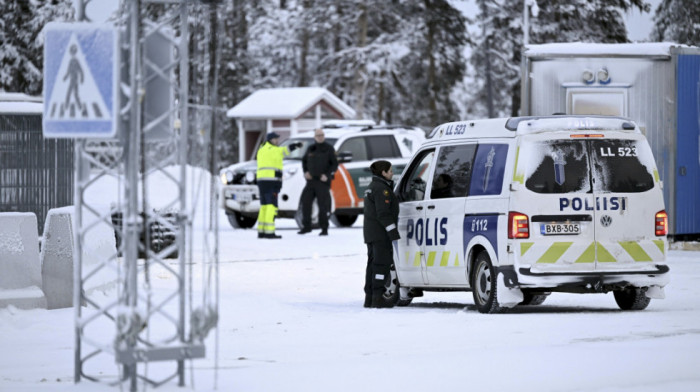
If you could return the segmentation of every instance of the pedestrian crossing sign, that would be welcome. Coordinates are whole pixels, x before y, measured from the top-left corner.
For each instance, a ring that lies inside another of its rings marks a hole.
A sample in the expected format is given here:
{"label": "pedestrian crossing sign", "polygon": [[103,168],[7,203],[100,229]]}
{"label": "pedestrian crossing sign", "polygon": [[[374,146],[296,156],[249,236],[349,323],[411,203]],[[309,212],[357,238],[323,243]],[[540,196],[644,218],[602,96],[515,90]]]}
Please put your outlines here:
{"label": "pedestrian crossing sign", "polygon": [[114,28],[101,25],[85,23],[49,23],[45,29],[44,54],[44,94],[43,133],[46,138],[110,138],[116,136],[118,120],[118,97],[119,66],[118,35]]}

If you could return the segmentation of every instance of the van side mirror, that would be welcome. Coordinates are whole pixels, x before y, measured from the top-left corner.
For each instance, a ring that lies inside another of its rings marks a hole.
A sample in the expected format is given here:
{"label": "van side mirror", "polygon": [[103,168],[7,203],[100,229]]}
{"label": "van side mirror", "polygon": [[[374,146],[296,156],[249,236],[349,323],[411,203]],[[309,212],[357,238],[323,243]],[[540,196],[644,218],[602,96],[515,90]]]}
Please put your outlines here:
{"label": "van side mirror", "polygon": [[338,154],[338,162],[341,163],[351,162],[352,160],[352,152],[348,151],[339,151]]}

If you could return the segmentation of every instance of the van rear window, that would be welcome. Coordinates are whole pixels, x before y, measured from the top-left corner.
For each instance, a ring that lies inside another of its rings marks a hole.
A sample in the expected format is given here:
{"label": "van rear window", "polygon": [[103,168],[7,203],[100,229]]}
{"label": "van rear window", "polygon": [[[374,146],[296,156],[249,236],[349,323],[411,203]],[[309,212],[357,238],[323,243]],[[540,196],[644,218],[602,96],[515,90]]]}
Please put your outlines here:
{"label": "van rear window", "polygon": [[571,193],[590,192],[591,188],[589,162],[586,141],[556,140],[529,144],[520,150],[524,152],[531,148],[531,158],[527,163],[531,166],[527,172],[531,173],[526,179],[526,188],[538,193]]}
{"label": "van rear window", "polygon": [[654,167],[653,158],[647,144],[637,140],[619,140],[602,139],[598,140],[559,140],[525,143],[520,147],[526,168],[526,188],[537,193],[588,193],[592,191],[599,192],[628,193],[643,192],[653,188],[654,180],[651,173]]}
{"label": "van rear window", "polygon": [[640,143],[635,140],[597,140],[590,142],[592,146],[592,165],[594,176],[594,190],[604,192],[627,193],[643,192],[652,189],[654,185],[654,180],[651,172],[654,167],[652,154],[646,143]]}

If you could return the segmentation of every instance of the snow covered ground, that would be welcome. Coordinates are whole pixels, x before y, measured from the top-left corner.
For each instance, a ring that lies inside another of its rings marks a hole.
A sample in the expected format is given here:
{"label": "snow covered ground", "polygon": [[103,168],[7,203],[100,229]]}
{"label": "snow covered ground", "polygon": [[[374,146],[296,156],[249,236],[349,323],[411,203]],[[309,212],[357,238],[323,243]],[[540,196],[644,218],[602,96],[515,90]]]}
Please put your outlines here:
{"label": "snow covered ground", "polygon": [[[638,312],[620,312],[611,294],[601,295],[552,294],[541,306],[519,308],[502,315],[482,315],[475,310],[470,293],[427,293],[407,308],[369,309],[362,308],[365,247],[362,242],[361,219],[352,229],[331,228],[329,238],[319,238],[316,232],[301,237],[292,220],[278,220],[280,240],[258,240],[254,230],[234,230],[221,218],[221,283],[218,366],[215,370],[216,333],[208,335],[206,359],[187,363],[187,390],[210,391],[216,386],[220,391],[346,391],[375,390],[416,391],[447,390],[500,391],[700,391],[700,251],[670,251],[672,278],[664,300],[653,300],[646,310]],[[76,386],[73,382],[74,309],[24,310],[0,308],[0,391],[114,390],[119,388],[84,381]],[[117,374],[119,368],[107,357],[92,368],[103,375]],[[155,289],[173,284],[167,279],[153,279]],[[104,341],[110,341],[115,331],[105,327]],[[172,382],[159,390],[184,390]]]}

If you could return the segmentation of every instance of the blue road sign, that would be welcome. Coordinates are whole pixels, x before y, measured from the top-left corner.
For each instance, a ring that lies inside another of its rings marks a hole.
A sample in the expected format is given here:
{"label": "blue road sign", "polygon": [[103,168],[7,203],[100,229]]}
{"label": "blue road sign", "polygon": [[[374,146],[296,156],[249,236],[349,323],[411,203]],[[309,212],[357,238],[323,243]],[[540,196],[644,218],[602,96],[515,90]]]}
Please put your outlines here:
{"label": "blue road sign", "polygon": [[49,23],[46,28],[44,48],[44,96],[43,133],[45,137],[60,138],[111,138],[117,133],[119,105],[118,98],[119,65],[118,34],[114,28],[95,24],[81,23]]}

